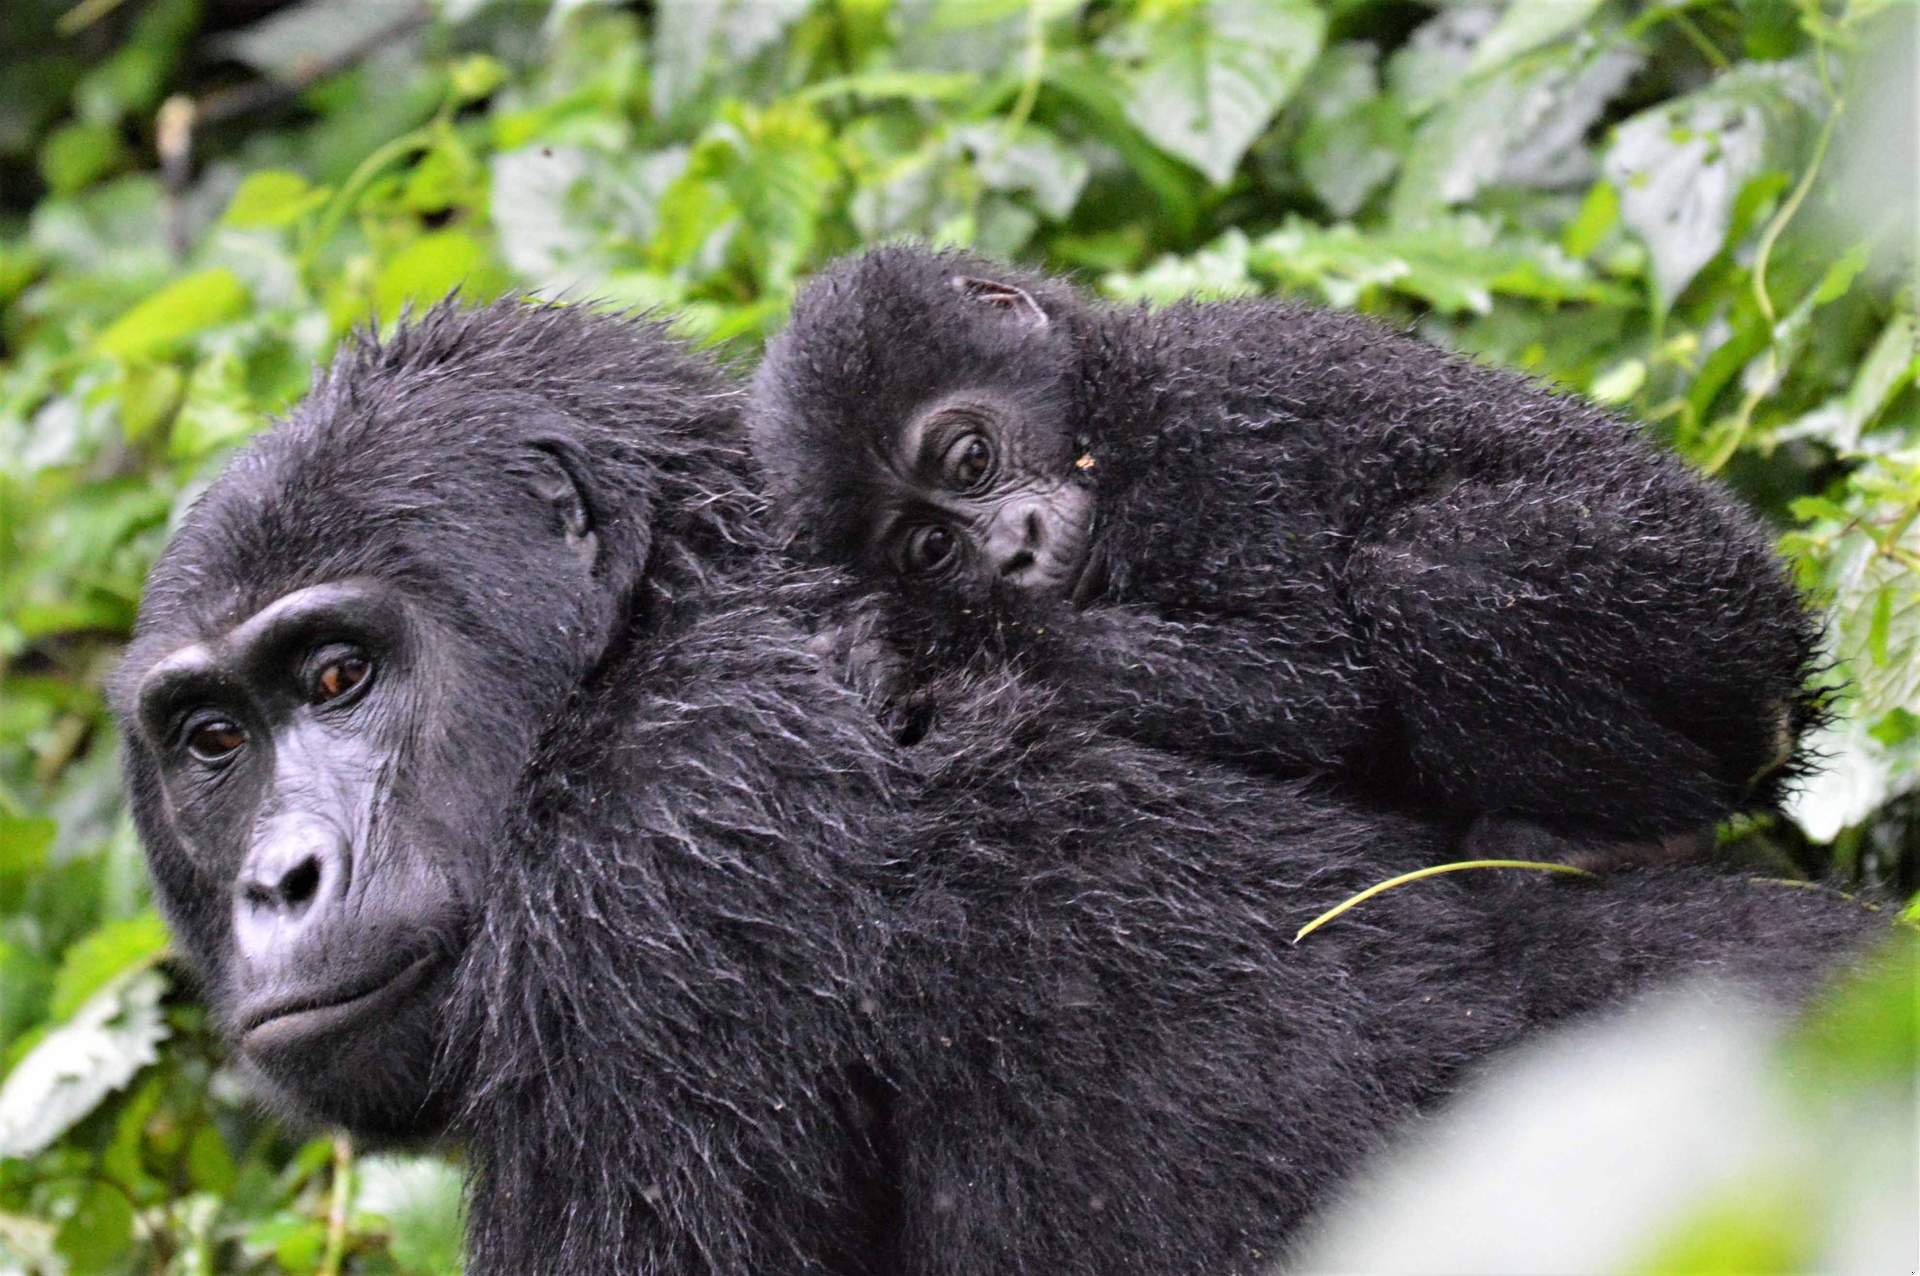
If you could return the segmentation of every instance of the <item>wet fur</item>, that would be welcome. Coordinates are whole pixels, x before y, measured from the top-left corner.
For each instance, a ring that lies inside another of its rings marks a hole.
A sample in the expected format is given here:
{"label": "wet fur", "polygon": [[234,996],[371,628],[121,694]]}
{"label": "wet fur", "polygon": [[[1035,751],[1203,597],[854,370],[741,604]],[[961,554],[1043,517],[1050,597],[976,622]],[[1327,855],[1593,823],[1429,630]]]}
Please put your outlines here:
{"label": "wet fur", "polygon": [[[923,743],[903,750],[859,690],[823,672],[818,635],[842,585],[784,562],[762,526],[724,385],[650,326],[569,311],[498,305],[472,314],[441,309],[411,330],[346,351],[312,400],[250,452],[191,515],[151,585],[143,636],[208,622],[206,600],[349,570],[414,575],[447,591],[447,618],[515,654],[539,651],[551,618],[517,605],[513,547],[461,541],[462,434],[478,404],[505,388],[539,396],[568,416],[597,477],[596,517],[612,534],[602,593],[579,604],[609,624],[564,634],[565,654],[512,659],[479,690],[545,723],[517,774],[491,766],[462,780],[474,794],[512,785],[511,816],[476,859],[472,912],[445,1011],[438,1072],[472,1167],[468,1269],[475,1276],[597,1272],[1073,1275],[1252,1272],[1361,1157],[1503,1044],[1656,983],[1700,971],[1735,976],[1774,999],[1800,999],[1885,924],[1848,901],[1684,868],[1621,874],[1604,885],[1570,887],[1529,875],[1462,875],[1392,891],[1294,945],[1297,926],[1354,891],[1436,857],[1438,832],[1296,785],[1150,749],[1075,718],[1050,691],[1004,672],[961,672],[929,688],[941,711]],[[226,897],[175,857],[137,764],[133,794],[163,900],[188,952],[217,966]],[[438,494],[403,518],[367,519],[423,482]],[[467,789],[408,800],[460,802]]]}
{"label": "wet fur", "polygon": [[[1808,688],[1820,632],[1758,520],[1614,415],[1513,373],[1491,369],[1358,317],[1276,301],[1190,302],[1159,309],[1103,304],[1054,279],[958,254],[901,246],[878,249],[831,265],[810,281],[756,376],[748,423],[784,528],[826,562],[857,563],[866,461],[922,403],[970,391],[1000,395],[1060,458],[1091,457],[1081,477],[1096,489],[1095,569],[1105,586],[1086,609],[1006,599],[980,608],[884,579],[891,641],[908,677],[974,660],[1015,662],[1131,738],[1277,774],[1334,773],[1364,797],[1451,813],[1533,821],[1561,839],[1613,838],[1660,843],[1736,812],[1770,811],[1805,763],[1798,741],[1822,709]],[[972,301],[953,279],[989,279],[1029,294],[1047,320]]]}

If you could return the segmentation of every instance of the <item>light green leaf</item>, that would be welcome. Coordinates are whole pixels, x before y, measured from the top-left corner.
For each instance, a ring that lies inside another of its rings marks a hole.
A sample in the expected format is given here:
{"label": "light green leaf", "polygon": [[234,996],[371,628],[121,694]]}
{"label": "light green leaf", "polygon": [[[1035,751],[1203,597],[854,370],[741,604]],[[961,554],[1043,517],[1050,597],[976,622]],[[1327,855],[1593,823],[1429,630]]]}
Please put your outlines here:
{"label": "light green leaf", "polygon": [[671,0],[655,9],[652,93],[655,114],[666,116],[696,92],[717,65],[741,66],[778,41],[789,26],[807,10],[809,0]]}
{"label": "light green leaf", "polygon": [[1477,75],[1502,66],[1522,54],[1559,38],[1574,30],[1600,7],[1601,0],[1517,0],[1501,14],[1494,28],[1476,45],[1467,73]]}
{"label": "light green leaf", "polygon": [[487,300],[500,286],[485,248],[463,231],[445,230],[425,234],[405,248],[383,267],[374,287],[374,308],[383,321],[394,319],[409,302],[417,309],[439,301],[457,288],[469,302]]}
{"label": "light green leaf", "polygon": [[168,983],[158,971],[144,970],[98,991],[68,1022],[48,1032],[8,1074],[0,1088],[0,1156],[29,1158],[91,1112],[105,1096],[126,1084],[142,1068],[158,1060],[157,1045],[170,1034],[159,1005]]}
{"label": "light green leaf", "polygon": [[123,360],[158,355],[194,335],[244,314],[248,301],[248,292],[234,273],[221,267],[185,276],[144,300],[110,324],[95,341],[100,352]]}
{"label": "light green leaf", "polygon": [[134,917],[105,924],[67,949],[57,975],[50,1010],[55,1019],[67,1019],[101,988],[135,970],[147,968],[165,956],[169,940],[165,925],[156,913],[149,911]]}
{"label": "light green leaf", "polygon": [[362,1158],[358,1168],[359,1187],[355,1199],[356,1215],[369,1216],[372,1226],[386,1225],[394,1259],[409,1271],[425,1276],[442,1276],[460,1271],[464,1228],[462,1178],[458,1169],[437,1157],[384,1154]]}
{"label": "light green leaf", "polygon": [[1249,273],[1249,243],[1244,233],[1235,228],[1201,251],[1189,256],[1166,255],[1144,270],[1129,274],[1114,273],[1101,280],[1102,291],[1117,299],[1166,303],[1190,297],[1220,298],[1254,294],[1260,289]]}
{"label": "light green leaf", "polygon": [[1062,221],[1072,212],[1091,173],[1087,159],[1042,129],[1030,127],[1011,140],[998,125],[976,125],[955,130],[955,140],[972,152],[976,174],[994,190],[1028,192],[1035,206],[1051,220]]}
{"label": "light green leaf", "polygon": [[74,1211],[63,1222],[56,1236],[55,1245],[75,1276],[124,1270],[122,1263],[132,1247],[134,1220],[133,1210],[126,1191],[114,1183],[94,1182],[87,1187]]}
{"label": "light green leaf", "polygon": [[1891,318],[1859,367],[1842,401],[1844,446],[1850,448],[1898,391],[1912,379],[1914,373],[1916,336],[1913,316],[1902,309]]}
{"label": "light green leaf", "polygon": [[1807,68],[1795,62],[1741,65],[1697,93],[1650,108],[1620,126],[1604,160],[1606,175],[1620,193],[1623,222],[1648,246],[1656,291],[1662,304],[1670,304],[1725,244],[1736,200],[1749,181],[1795,160],[1802,126],[1819,105],[1819,88]]}
{"label": "light green leaf", "polygon": [[236,227],[274,227],[287,225],[324,204],[329,196],[327,188],[314,188],[303,175],[287,170],[264,170],[248,176],[236,192],[222,217],[223,224]]}
{"label": "light green leaf", "polygon": [[1320,51],[1326,28],[1326,15],[1309,0],[1198,0],[1165,13],[1142,28],[1122,27],[1103,48],[1123,66],[1127,89],[1126,115],[1140,131],[1165,150],[1189,162],[1218,186],[1229,181],[1244,154],[1293,92]]}
{"label": "light green leaf", "polygon": [[796,95],[798,101],[811,102],[839,96],[850,96],[870,101],[894,99],[929,102],[952,102],[966,97],[979,89],[980,76],[969,72],[944,72],[876,70],[820,81]]}
{"label": "light green leaf", "polygon": [[58,826],[51,820],[0,815],[0,875],[23,875],[37,871],[45,864],[47,851],[54,842]]}

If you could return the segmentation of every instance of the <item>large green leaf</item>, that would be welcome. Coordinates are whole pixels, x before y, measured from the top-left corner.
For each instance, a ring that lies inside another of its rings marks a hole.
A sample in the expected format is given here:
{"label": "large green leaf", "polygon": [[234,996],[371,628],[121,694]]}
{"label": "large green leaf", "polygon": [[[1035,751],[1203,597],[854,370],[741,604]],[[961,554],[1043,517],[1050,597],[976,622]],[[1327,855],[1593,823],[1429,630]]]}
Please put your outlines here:
{"label": "large green leaf", "polygon": [[132,308],[101,333],[96,344],[101,353],[122,358],[153,357],[205,330],[242,315],[248,303],[248,292],[232,271],[218,268],[182,277]]}
{"label": "large green leaf", "polygon": [[26,1157],[35,1154],[92,1111],[111,1092],[125,1085],[139,1070],[159,1059],[157,1046],[170,1034],[159,1004],[167,985],[159,971],[141,970],[100,990],[66,1023],[52,1030],[9,1072],[0,1088],[0,1157]]}
{"label": "large green leaf", "polygon": [[1769,169],[1788,166],[1797,158],[1805,124],[1820,108],[1819,85],[1808,68],[1796,62],[1738,66],[1701,91],[1646,110],[1620,126],[1605,158],[1605,173],[1620,191],[1622,220],[1648,246],[1657,296],[1669,305],[1726,244],[1736,200],[1747,183]]}
{"label": "large green leaf", "polygon": [[355,1208],[372,1226],[384,1224],[390,1233],[393,1258],[408,1270],[421,1276],[443,1276],[460,1271],[464,1222],[461,1172],[439,1157],[388,1154],[367,1157],[359,1163]]}
{"label": "large green leaf", "polygon": [[1125,68],[1128,118],[1161,148],[1187,161],[1216,184],[1226,184],[1250,146],[1295,89],[1319,53],[1326,30],[1326,15],[1310,0],[1194,0],[1141,25],[1120,28],[1104,47]]}

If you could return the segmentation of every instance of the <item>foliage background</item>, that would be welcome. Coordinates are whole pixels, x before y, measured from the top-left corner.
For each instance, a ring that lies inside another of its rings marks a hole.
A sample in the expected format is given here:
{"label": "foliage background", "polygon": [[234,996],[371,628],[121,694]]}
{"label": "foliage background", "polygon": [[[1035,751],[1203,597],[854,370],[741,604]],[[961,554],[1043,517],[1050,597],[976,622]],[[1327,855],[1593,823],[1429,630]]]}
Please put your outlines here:
{"label": "foliage background", "polygon": [[1370,0],[670,0],[634,6],[470,0],[9,0],[0,63],[0,1074],[0,1271],[442,1272],[458,1253],[458,1171],[435,1157],[358,1154],[343,1141],[302,1139],[249,1111],[228,1076],[149,905],[99,693],[170,523],[235,444],[300,395],[314,365],[353,324],[460,287],[475,298],[513,289],[670,308],[690,334],[744,360],[781,318],[795,280],[824,258],[875,239],[919,235],[1073,270],[1115,297],[1284,292],[1387,315],[1436,339],[1619,405],[1775,518],[1804,580],[1831,608],[1839,718],[1824,744],[1832,762],[1784,822],[1727,831],[1729,848],[1776,873],[1916,889],[1920,871],[1920,406],[1914,289],[1914,6],[1901,0],[1515,0],[1511,5]]}

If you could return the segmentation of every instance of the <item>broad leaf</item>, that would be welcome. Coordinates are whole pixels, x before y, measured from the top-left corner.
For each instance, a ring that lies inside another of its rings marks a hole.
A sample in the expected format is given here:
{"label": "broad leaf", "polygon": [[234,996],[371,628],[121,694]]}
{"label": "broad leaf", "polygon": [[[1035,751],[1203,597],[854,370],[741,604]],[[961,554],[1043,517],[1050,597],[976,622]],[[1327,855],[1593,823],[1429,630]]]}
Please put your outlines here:
{"label": "broad leaf", "polygon": [[185,276],[131,308],[98,336],[96,344],[101,353],[125,359],[157,355],[207,329],[242,315],[248,303],[247,291],[232,271],[220,268]]}
{"label": "broad leaf", "polygon": [[453,1165],[434,1157],[391,1154],[366,1157],[358,1165],[359,1186],[355,1199],[356,1212],[386,1223],[394,1259],[411,1272],[424,1276],[442,1276],[460,1271],[463,1230],[462,1175]]}
{"label": "broad leaf", "polygon": [[1124,27],[1108,41],[1106,48],[1127,67],[1127,115],[1137,128],[1165,150],[1187,161],[1219,186],[1229,181],[1243,155],[1292,93],[1320,51],[1326,28],[1325,14],[1309,0],[1202,0],[1171,10],[1142,28]]}
{"label": "broad leaf", "polygon": [[107,1094],[125,1085],[142,1068],[158,1060],[157,1045],[170,1034],[159,1004],[168,983],[159,972],[147,969],[100,990],[67,1023],[48,1032],[8,1074],[0,1088],[0,1156],[27,1157],[35,1154],[92,1111]]}
{"label": "broad leaf", "polygon": [[1807,68],[1797,63],[1740,65],[1700,92],[1650,108],[1621,125],[1604,160],[1605,173],[1620,191],[1622,220],[1649,248],[1657,297],[1669,305],[1725,244],[1736,200],[1747,183],[1769,169],[1789,165],[1796,156],[1805,120],[1819,106],[1818,87]]}

